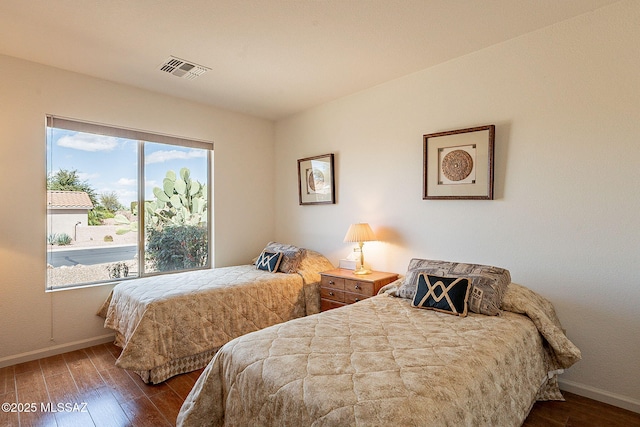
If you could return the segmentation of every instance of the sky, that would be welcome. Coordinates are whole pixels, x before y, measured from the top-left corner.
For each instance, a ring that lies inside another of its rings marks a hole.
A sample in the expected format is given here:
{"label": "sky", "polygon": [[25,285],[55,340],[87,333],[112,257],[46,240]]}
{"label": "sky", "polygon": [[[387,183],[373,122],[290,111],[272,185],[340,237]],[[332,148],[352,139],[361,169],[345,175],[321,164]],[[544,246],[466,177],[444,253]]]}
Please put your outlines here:
{"label": "sky", "polygon": [[[107,192],[115,192],[122,206],[129,207],[131,202],[137,201],[137,181],[138,141],[133,140],[53,128],[47,128],[47,173],[52,174],[62,169],[77,170],[79,177],[84,181],[88,182],[98,195]],[[203,150],[157,143],[147,142],[145,146],[145,200],[153,200],[153,186],[162,187],[162,182],[168,170],[173,170],[177,175],[182,167],[188,167],[192,178],[203,184],[207,182],[207,151]]]}

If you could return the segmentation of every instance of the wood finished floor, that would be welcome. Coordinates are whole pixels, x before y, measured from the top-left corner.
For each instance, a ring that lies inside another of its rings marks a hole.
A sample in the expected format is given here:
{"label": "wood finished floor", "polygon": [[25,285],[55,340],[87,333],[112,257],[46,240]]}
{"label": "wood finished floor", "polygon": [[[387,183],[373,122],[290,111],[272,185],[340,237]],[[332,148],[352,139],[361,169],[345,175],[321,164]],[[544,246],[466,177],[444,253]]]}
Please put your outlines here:
{"label": "wood finished floor", "polygon": [[[143,383],[138,375],[116,367],[114,363],[120,352],[119,348],[111,344],[105,344],[0,369],[0,402],[34,402],[38,408],[36,412],[8,413],[0,411],[0,426],[20,427],[25,426],[154,426],[174,426],[180,407],[202,370],[173,377],[163,383],[151,386]],[[59,403],[86,403],[86,412],[41,412],[39,405],[46,402]]]}
{"label": "wood finished floor", "polygon": [[[121,350],[113,344],[105,344],[0,369],[0,403],[36,403],[36,412],[0,412],[0,426],[22,427],[27,426],[71,426],[75,427],[108,426],[173,426],[181,406],[202,370],[174,377],[161,384],[152,386],[144,384],[138,375],[115,367],[114,363]],[[525,422],[524,427],[587,426],[640,426],[640,415],[569,393],[565,393],[566,402],[537,402]],[[87,412],[41,412],[40,404],[79,404],[76,408]],[[82,408],[81,403],[86,403],[86,408]]]}

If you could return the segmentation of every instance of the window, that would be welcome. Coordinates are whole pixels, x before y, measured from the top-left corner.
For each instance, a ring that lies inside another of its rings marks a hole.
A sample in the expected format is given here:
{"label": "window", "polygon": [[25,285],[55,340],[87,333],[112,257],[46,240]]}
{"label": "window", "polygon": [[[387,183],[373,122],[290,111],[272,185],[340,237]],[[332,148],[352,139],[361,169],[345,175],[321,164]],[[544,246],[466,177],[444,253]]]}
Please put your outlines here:
{"label": "window", "polygon": [[148,275],[175,272],[210,267],[210,228],[209,213],[212,143],[107,126],[47,116],[47,289],[51,290],[84,285],[117,281]]}

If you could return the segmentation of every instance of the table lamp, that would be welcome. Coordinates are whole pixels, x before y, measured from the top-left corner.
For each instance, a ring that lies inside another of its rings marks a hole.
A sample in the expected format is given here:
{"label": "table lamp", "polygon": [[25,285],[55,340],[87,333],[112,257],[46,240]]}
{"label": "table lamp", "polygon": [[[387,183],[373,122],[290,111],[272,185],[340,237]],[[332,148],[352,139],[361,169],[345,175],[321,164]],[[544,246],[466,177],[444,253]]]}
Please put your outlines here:
{"label": "table lamp", "polygon": [[365,269],[364,264],[364,257],[362,248],[365,241],[375,241],[376,239],[375,235],[368,223],[357,223],[355,224],[351,224],[344,239],[344,242],[354,242],[359,244],[360,252],[360,266],[353,274],[362,275],[371,274],[370,270]]}

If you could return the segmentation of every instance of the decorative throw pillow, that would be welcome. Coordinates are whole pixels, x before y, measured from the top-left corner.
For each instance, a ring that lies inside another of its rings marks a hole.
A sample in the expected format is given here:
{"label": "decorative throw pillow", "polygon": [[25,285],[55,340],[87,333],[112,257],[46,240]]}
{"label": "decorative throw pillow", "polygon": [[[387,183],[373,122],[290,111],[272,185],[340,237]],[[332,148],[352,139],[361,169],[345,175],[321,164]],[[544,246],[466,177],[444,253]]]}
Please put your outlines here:
{"label": "decorative throw pillow", "polygon": [[305,249],[296,247],[297,246],[283,244],[275,242],[269,242],[264,250],[270,252],[282,252],[283,257],[278,270],[285,273],[295,273],[299,270],[300,264],[305,255]]}
{"label": "decorative throw pillow", "polygon": [[462,277],[454,278],[450,278],[434,276],[423,273],[418,276],[416,292],[411,305],[415,307],[434,310],[463,317],[467,317],[467,302],[471,285],[470,280]]}
{"label": "decorative throw pillow", "polygon": [[279,266],[283,255],[281,252],[274,252],[263,251],[256,261],[256,268],[262,270],[272,272],[277,272]]}
{"label": "decorative throw pillow", "polygon": [[511,279],[509,271],[502,268],[484,265],[421,259],[414,258],[410,261],[407,273],[404,280],[397,293],[399,297],[413,299],[416,291],[418,276],[423,273],[439,276],[454,277],[468,277],[472,283],[468,305],[470,311],[481,314],[490,315],[499,315],[503,298]]}

